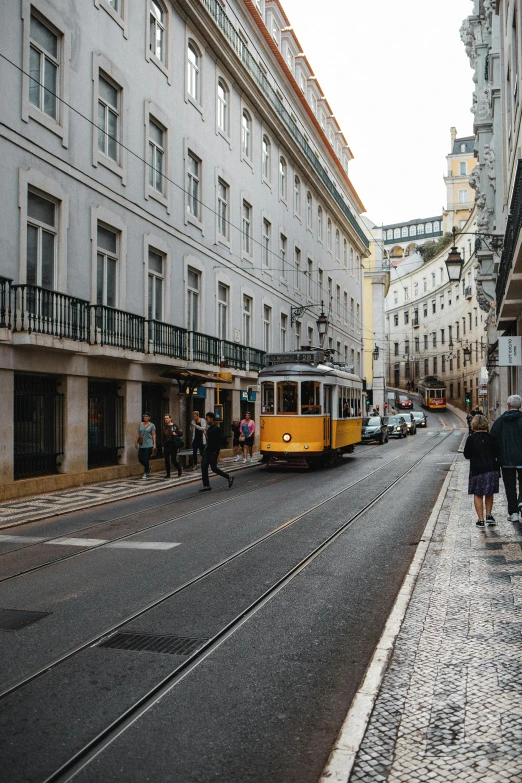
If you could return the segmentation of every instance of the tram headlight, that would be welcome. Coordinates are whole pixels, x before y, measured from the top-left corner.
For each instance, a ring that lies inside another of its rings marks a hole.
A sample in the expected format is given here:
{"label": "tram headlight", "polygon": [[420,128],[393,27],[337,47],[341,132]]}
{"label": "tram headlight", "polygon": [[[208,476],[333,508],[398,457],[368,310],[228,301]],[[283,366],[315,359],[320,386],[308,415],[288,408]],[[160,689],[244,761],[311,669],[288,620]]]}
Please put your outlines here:
{"label": "tram headlight", "polygon": [[284,433],[282,437],[283,441],[288,443],[289,442],[291,441],[291,434],[289,433]]}

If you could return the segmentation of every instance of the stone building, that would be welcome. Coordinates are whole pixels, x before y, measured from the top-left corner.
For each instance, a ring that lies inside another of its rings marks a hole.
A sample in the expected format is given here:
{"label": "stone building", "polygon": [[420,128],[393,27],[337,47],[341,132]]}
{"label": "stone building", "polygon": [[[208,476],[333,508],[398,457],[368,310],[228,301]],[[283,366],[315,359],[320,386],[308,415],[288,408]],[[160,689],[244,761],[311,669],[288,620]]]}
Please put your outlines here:
{"label": "stone building", "polygon": [[470,177],[477,161],[475,154],[475,136],[457,137],[457,129],[453,126],[450,131],[451,137],[451,151],[447,156],[447,173],[444,177],[446,188],[446,208],[443,212],[443,233],[451,233],[453,228],[462,229],[471,214],[474,205],[475,193],[470,184]]}
{"label": "stone building", "polygon": [[347,174],[351,152],[279,0],[155,0],[17,0],[4,6],[1,29],[3,117],[0,133],[3,189],[0,222],[4,241],[0,270],[0,391],[3,402],[4,435],[0,444],[0,499],[136,473],[135,434],[143,409],[151,409],[156,425],[168,409],[187,431],[192,409],[221,413],[225,448],[231,420],[251,407],[256,414],[255,388],[265,352],[318,343],[316,323],[322,301],[330,322],[325,347],[360,374],[362,359],[362,262],[369,246],[359,217],[364,208]]}

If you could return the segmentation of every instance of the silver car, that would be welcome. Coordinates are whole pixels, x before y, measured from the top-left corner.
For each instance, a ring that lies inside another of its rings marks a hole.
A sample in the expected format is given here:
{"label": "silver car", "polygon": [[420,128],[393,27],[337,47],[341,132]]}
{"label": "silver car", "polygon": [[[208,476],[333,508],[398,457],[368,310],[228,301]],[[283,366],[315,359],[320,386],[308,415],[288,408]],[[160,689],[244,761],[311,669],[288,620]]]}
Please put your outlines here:
{"label": "silver car", "polygon": [[395,415],[388,417],[387,421],[388,429],[388,436],[391,437],[403,438],[407,437],[408,433],[407,425],[405,417],[402,415]]}
{"label": "silver car", "polygon": [[414,417],[417,427],[422,427],[427,428],[427,415],[422,411],[413,411],[411,415]]}

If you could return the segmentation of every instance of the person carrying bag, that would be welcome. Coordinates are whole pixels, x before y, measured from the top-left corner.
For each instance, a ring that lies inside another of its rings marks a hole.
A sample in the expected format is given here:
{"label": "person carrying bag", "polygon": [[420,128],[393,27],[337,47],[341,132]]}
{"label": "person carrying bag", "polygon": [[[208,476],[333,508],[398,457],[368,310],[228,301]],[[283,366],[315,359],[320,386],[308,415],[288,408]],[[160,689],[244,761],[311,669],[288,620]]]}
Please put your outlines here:
{"label": "person carrying bag", "polygon": [[151,474],[150,458],[156,454],[156,430],[155,426],[151,421],[151,416],[149,412],[144,412],[142,421],[138,428],[137,438],[136,436],[135,446],[138,450],[138,461],[143,465],[144,471],[142,478],[147,480]]}
{"label": "person carrying bag", "polygon": [[162,434],[163,436],[163,447],[165,467],[166,474],[164,478],[170,478],[170,467],[171,461],[178,472],[178,477],[182,476],[182,468],[177,459],[177,453],[184,445],[181,428],[172,421],[170,414],[165,414]]}

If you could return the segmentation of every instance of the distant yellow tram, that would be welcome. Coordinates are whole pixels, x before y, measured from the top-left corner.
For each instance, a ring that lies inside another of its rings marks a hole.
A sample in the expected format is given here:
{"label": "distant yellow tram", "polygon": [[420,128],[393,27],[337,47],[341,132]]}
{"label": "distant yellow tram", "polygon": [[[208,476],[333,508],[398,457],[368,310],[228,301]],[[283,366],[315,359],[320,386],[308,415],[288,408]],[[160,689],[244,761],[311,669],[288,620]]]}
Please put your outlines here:
{"label": "distant yellow tram", "polygon": [[313,462],[323,464],[331,461],[343,454],[353,452],[354,444],[361,442],[363,401],[363,383],[359,377],[327,361],[324,352],[319,350],[311,350],[279,354],[266,354],[267,365],[259,374],[261,390],[260,450],[269,467],[307,467]]}

